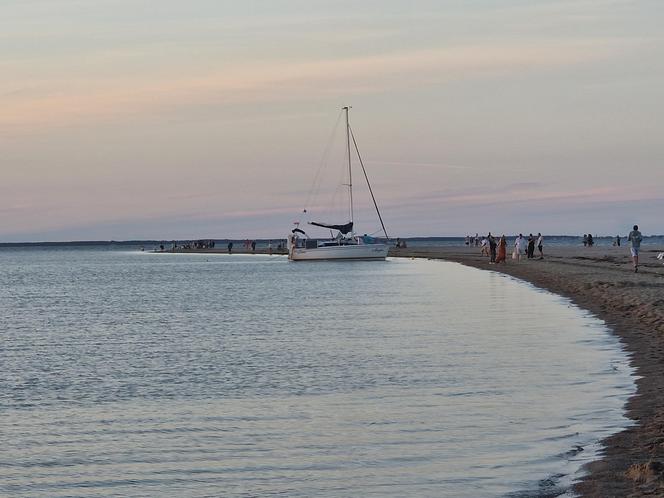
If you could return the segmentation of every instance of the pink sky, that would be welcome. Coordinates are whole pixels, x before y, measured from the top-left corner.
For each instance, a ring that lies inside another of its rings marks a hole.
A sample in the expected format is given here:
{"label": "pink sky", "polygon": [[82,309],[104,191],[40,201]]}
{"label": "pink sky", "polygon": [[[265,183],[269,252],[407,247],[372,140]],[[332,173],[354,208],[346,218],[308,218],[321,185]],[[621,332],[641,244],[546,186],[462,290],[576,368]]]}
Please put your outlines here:
{"label": "pink sky", "polygon": [[[621,233],[638,222],[646,233],[664,233],[661,221],[664,147],[661,137],[664,102],[664,45],[658,20],[664,18],[660,2],[608,0],[500,2],[368,2],[350,12],[324,3],[289,1],[240,5],[230,2],[203,2],[195,6],[167,0],[156,10],[151,2],[57,0],[28,2],[5,7],[0,24],[0,124],[1,170],[0,241],[40,240],[231,237],[281,237],[299,217],[341,105],[351,104],[354,128],[390,232],[396,235],[462,235],[468,232]],[[358,197],[358,230],[373,233],[376,222],[360,189]],[[336,178],[320,188],[325,195],[336,188]]]}

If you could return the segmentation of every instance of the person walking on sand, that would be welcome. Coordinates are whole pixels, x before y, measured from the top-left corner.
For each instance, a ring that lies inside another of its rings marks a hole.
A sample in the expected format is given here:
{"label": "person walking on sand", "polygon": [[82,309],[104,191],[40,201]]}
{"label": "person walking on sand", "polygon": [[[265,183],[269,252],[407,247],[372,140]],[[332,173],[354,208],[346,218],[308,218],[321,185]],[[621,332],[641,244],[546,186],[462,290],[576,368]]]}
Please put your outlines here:
{"label": "person walking on sand", "polygon": [[633,230],[629,233],[628,240],[631,244],[630,251],[633,261],[634,268],[634,272],[637,273],[638,271],[639,256],[640,244],[642,240],[642,235],[638,228],[638,225],[634,225]]}
{"label": "person walking on sand", "polygon": [[539,252],[540,256],[539,259],[542,260],[544,259],[543,254],[543,237],[541,233],[538,233],[537,240],[537,248]]}
{"label": "person walking on sand", "polygon": [[486,237],[481,240],[481,251],[482,256],[489,256],[489,247],[488,240]]}
{"label": "person walking on sand", "polygon": [[521,256],[521,252],[525,242],[522,234],[518,234],[520,235],[515,239],[514,248],[513,259],[515,259],[520,262]]}
{"label": "person walking on sand", "polygon": [[527,248],[527,258],[531,260],[534,256],[535,244],[535,239],[532,233],[529,236],[527,240],[528,241]]}
{"label": "person walking on sand", "polygon": [[499,240],[498,245],[498,254],[496,259],[496,263],[505,263],[506,261],[506,244],[507,246],[505,235],[503,234]]}
{"label": "person walking on sand", "polygon": [[492,264],[496,263],[496,249],[497,245],[495,237],[489,232],[488,236],[488,240],[490,253],[490,264]]}

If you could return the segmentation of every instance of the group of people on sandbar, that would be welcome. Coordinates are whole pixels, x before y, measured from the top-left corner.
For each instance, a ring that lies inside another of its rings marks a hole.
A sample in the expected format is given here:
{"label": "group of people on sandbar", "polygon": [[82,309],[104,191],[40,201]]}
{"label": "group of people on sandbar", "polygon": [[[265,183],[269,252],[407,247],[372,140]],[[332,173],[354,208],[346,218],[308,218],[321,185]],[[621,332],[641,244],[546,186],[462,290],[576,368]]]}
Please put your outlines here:
{"label": "group of people on sandbar", "polygon": [[[543,248],[544,237],[539,232],[536,237],[532,233],[526,238],[520,233],[516,238],[513,244],[512,259],[520,261],[524,251],[527,259],[534,259],[536,246],[539,253],[539,259],[544,259]],[[507,240],[505,234],[497,239],[489,232],[487,236],[481,239],[479,245],[481,248],[481,254],[490,258],[490,264],[501,263],[505,263],[507,259]],[[467,241],[467,245],[471,245]]]}
{"label": "group of people on sandbar", "polygon": [[470,235],[466,235],[465,240],[465,245],[478,247],[480,245],[481,239],[481,238],[477,232],[475,236]]}
{"label": "group of people on sandbar", "polygon": [[583,237],[583,243],[584,247],[593,247],[594,243],[594,239],[592,234],[588,233],[590,234],[584,234]]}
{"label": "group of people on sandbar", "polygon": [[[272,240],[269,240],[266,247],[268,254],[272,255],[275,249],[279,252],[283,252],[285,248],[285,243],[280,239],[275,248]],[[243,243],[244,252],[248,252],[255,253],[257,245],[257,241],[255,240],[246,239]],[[233,242],[229,240],[227,247],[228,253],[231,254],[233,249]]]}
{"label": "group of people on sandbar", "polygon": [[[171,244],[171,251],[182,250],[190,250],[211,249],[215,249],[215,240],[208,240],[181,241],[180,242],[173,240]],[[163,252],[165,248],[164,244],[160,244],[159,248]]]}
{"label": "group of people on sandbar", "polygon": [[[480,236],[472,237],[466,236],[465,244],[469,246],[478,245],[481,247],[481,254],[490,258],[490,264],[501,263],[505,263],[507,259],[507,240],[504,234],[498,240],[489,232],[487,236],[480,239]],[[512,246],[513,247],[511,258],[517,262],[521,261],[522,256],[525,252],[527,259],[544,259],[543,247],[544,239],[543,235],[539,232],[535,237],[532,233],[526,238],[520,233],[515,239]],[[628,235],[627,240],[630,244],[630,252],[634,268],[634,272],[638,272],[639,266],[639,259],[640,245],[643,237],[637,225],[633,225],[633,229]],[[595,244],[591,234],[584,234],[584,246],[591,247]],[[620,246],[620,236],[616,236],[613,246]],[[664,262],[664,251],[658,258]],[[535,258],[535,248],[539,253],[539,258]]]}

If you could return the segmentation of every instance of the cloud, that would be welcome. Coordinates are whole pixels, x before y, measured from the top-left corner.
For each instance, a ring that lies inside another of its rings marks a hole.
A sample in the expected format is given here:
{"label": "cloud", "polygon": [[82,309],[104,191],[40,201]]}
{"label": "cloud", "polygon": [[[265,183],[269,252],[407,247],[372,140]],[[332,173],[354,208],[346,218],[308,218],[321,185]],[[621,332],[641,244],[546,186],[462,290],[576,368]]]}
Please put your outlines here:
{"label": "cloud", "polygon": [[363,162],[368,165],[375,165],[389,167],[395,166],[399,168],[407,167],[410,168],[430,168],[435,170],[442,169],[464,170],[471,169],[476,169],[472,166],[453,164],[449,164],[428,162],[408,161],[394,161],[372,160],[368,160]]}
{"label": "cloud", "polygon": [[202,71],[194,76],[177,74],[129,77],[106,77],[88,78],[82,74],[31,82],[30,89],[12,88],[0,97],[3,110],[0,120],[0,128],[11,129],[41,126],[55,127],[140,116],[158,115],[162,113],[251,102],[276,102],[338,95],[341,88],[346,93],[367,93],[440,84],[453,79],[491,75],[500,73],[566,66],[612,57],[634,46],[635,40],[619,39],[598,39],[560,42],[540,42],[536,44],[497,44],[452,46],[441,48],[322,60],[229,63],[221,69]]}
{"label": "cloud", "polygon": [[648,198],[655,199],[659,197],[657,192],[634,188],[611,186],[598,186],[576,189],[556,190],[554,185],[548,185],[537,182],[521,182],[493,188],[434,191],[415,196],[409,195],[401,199],[392,198],[384,205],[389,206],[412,207],[426,207],[431,210],[434,206],[442,208],[457,208],[487,206],[526,205],[536,205],[568,203],[576,205],[592,203],[611,202],[627,202],[643,200]]}

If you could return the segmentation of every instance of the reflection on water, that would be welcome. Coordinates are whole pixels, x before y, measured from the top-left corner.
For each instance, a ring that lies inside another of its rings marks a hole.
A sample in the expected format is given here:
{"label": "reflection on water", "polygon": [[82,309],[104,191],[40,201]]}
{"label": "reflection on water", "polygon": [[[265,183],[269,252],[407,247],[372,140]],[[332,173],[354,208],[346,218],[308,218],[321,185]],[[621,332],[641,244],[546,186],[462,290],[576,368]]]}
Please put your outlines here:
{"label": "reflection on water", "polygon": [[61,250],[0,250],[0,315],[2,319],[0,420],[3,448],[0,458],[0,496],[424,496],[479,497],[545,493],[565,486],[582,463],[595,454],[594,443],[626,424],[621,414],[625,399],[634,389],[625,357],[602,323],[558,297],[503,276],[443,262],[393,260],[382,263],[289,263],[279,256],[161,255],[107,251]]}

